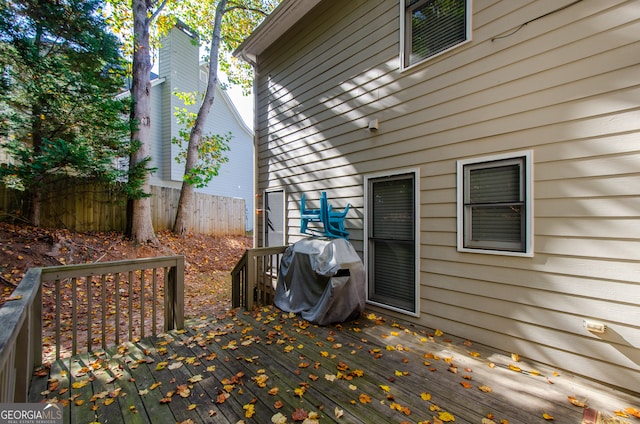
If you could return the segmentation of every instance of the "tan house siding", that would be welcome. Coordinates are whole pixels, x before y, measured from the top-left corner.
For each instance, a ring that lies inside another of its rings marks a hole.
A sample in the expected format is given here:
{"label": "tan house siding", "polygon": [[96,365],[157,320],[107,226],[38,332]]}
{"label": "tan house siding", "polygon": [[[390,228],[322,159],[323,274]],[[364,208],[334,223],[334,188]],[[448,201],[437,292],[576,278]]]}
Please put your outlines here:
{"label": "tan house siding", "polygon": [[[420,179],[420,315],[417,322],[636,391],[640,385],[640,109],[640,13],[637,2],[616,0],[584,1],[550,14],[561,6],[556,0],[508,1],[473,0],[472,41],[401,72],[399,68],[399,8],[397,0],[337,2],[325,0],[257,59],[258,191],[286,186],[289,243],[299,239],[299,200],[302,192],[313,202],[323,190],[337,207],[353,204],[346,225],[355,248],[363,252],[364,176],[418,167]],[[528,150],[533,156],[533,257],[519,257],[459,252],[456,248],[456,165],[458,160]],[[582,327],[584,318],[606,323],[605,334],[591,333]],[[380,130],[370,133],[366,124],[377,117]]]}

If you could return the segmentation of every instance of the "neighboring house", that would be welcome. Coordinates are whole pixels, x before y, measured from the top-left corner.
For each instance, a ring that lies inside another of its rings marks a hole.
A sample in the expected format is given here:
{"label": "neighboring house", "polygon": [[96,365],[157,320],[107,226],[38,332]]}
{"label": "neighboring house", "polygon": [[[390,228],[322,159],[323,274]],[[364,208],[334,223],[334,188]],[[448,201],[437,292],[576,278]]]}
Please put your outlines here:
{"label": "neighboring house", "polygon": [[[179,23],[163,40],[159,53],[159,65],[158,78],[152,80],[151,102],[152,100],[151,122],[152,142],[150,152],[152,160],[150,166],[158,169],[151,176],[151,185],[181,189],[185,162],[179,163],[175,159],[180,149],[171,142],[173,137],[177,137],[180,129],[174,114],[176,107],[185,108],[184,102],[172,93],[177,92],[198,92],[204,94],[207,82],[208,68],[200,63],[198,45],[193,43],[194,33]],[[196,189],[197,192],[226,197],[244,198],[248,213],[253,207],[254,198],[253,177],[253,133],[244,122],[226,92],[218,86],[213,105],[209,114],[204,134],[210,133],[223,135],[231,132],[233,137],[229,145],[231,149],[225,153],[229,161],[221,166],[219,174],[213,178],[207,187]],[[253,228],[253,217],[247,214],[247,231]],[[188,109],[197,112],[200,103]]]}
{"label": "neighboring house", "polygon": [[262,196],[263,219],[256,221],[257,246],[272,244],[272,236],[288,244],[301,239],[299,213],[302,193],[312,208],[323,190],[336,209],[352,203],[345,223],[352,243],[361,254],[367,271],[369,308],[472,340],[637,392],[640,385],[640,44],[640,12],[637,1],[464,0],[285,0],[235,52],[256,67],[256,196]]}

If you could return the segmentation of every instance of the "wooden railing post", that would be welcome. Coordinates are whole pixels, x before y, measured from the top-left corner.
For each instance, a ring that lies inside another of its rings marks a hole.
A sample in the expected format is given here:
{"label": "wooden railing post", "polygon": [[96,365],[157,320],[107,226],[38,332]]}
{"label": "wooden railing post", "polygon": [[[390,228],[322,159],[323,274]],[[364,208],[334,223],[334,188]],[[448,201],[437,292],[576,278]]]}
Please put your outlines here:
{"label": "wooden railing post", "polygon": [[252,248],[248,257],[247,266],[247,280],[245,284],[245,308],[249,311],[253,309],[255,292],[256,287],[257,273],[257,267],[255,251]]}
{"label": "wooden railing post", "polygon": [[247,278],[246,272],[246,268],[248,259],[248,250],[245,250],[244,254],[235,266],[231,272],[232,282],[232,308],[236,308],[243,305],[243,293]]}
{"label": "wooden railing post", "polygon": [[174,318],[175,328],[178,329],[182,329],[184,326],[184,256],[177,257],[176,269],[175,288]]}
{"label": "wooden railing post", "polygon": [[277,277],[278,269],[282,255],[288,246],[276,246],[272,247],[268,247],[248,249],[232,270],[232,306],[235,308],[244,306],[247,311],[253,308],[256,301],[264,303],[273,298],[273,287],[267,289],[267,284],[271,284]]}
{"label": "wooden railing post", "polygon": [[168,275],[165,281],[165,303],[164,330],[182,329],[184,325],[184,257],[181,256],[176,258],[176,264],[169,269]]}
{"label": "wooden railing post", "polygon": [[8,301],[0,310],[0,403],[26,402],[28,397],[29,384],[34,367],[41,364],[42,349],[41,330],[42,323],[41,300],[40,269],[29,269],[25,275],[22,282],[11,295],[15,300]]}

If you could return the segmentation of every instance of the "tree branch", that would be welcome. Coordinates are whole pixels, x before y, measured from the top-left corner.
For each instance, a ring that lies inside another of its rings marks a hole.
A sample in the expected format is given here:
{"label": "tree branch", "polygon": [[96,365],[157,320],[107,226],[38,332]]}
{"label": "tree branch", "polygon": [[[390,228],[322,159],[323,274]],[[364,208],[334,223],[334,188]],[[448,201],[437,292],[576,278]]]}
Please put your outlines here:
{"label": "tree branch", "polygon": [[149,19],[149,22],[152,22],[160,13],[165,6],[167,4],[168,0],[162,0],[162,1],[158,7],[153,13]]}
{"label": "tree branch", "polygon": [[236,5],[238,6],[233,6],[228,8],[224,10],[224,14],[225,14],[232,11],[237,9],[254,12],[267,16],[269,14],[268,13],[260,9],[256,8],[248,7],[240,5]]}

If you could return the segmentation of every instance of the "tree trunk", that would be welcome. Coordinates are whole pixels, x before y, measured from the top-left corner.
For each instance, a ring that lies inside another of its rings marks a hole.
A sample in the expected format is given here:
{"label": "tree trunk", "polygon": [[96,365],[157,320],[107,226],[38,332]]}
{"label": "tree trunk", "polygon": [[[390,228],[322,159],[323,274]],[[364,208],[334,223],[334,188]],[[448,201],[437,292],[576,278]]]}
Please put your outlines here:
{"label": "tree trunk", "polygon": [[[132,0],[134,24],[134,47],[131,96],[133,100],[132,117],[134,126],[131,137],[132,143],[139,142],[140,147],[130,155],[130,170],[147,158],[149,154],[150,132],[150,72],[151,68],[150,55],[150,19],[148,15],[150,4],[143,0]],[[151,218],[151,207],[150,196],[132,199],[130,222],[128,226],[131,231],[130,237],[137,243],[147,243],[158,244],[158,240],[155,234]],[[150,193],[149,173],[145,173],[141,188],[144,193]]]}
{"label": "tree trunk", "polygon": [[39,186],[34,186],[31,191],[31,200],[30,221],[33,226],[38,227],[41,225],[41,220],[42,198],[42,193]]}
{"label": "tree trunk", "polygon": [[[207,86],[203,102],[198,112],[196,120],[189,137],[185,167],[185,175],[187,175],[190,171],[198,162],[198,149],[201,141],[202,135],[210,110],[215,98],[215,92],[218,81],[217,73],[219,48],[221,37],[222,18],[225,12],[227,0],[220,0],[216,8],[214,23],[213,35],[211,40],[210,51],[209,74]],[[177,211],[176,217],[172,231],[176,234],[185,234],[192,216],[192,211],[194,200],[194,186],[183,180]]]}

